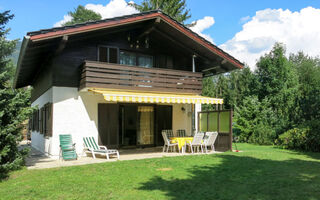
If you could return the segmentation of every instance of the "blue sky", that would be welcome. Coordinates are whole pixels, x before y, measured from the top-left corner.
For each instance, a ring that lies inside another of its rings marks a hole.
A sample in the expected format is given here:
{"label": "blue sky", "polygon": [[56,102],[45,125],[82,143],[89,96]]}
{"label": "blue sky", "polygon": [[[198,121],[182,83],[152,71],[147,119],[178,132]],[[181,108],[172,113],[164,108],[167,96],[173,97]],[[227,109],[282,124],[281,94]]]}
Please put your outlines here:
{"label": "blue sky", "polygon": [[[247,24],[251,27],[256,23],[254,19],[255,16],[261,20],[265,16],[269,16],[263,20],[269,20],[271,16],[284,15],[294,18],[294,12],[300,12],[303,8],[311,7],[318,10],[308,10],[313,13],[320,12],[320,0],[268,0],[264,1],[250,0],[187,0],[187,6],[191,10],[192,18],[188,20],[189,23],[203,18],[207,16],[214,20],[214,24],[209,25],[205,30],[201,30],[201,33],[210,36],[215,44],[220,46],[231,53],[236,44],[249,44],[247,52],[250,53],[250,48],[257,49],[262,48],[260,53],[267,49],[270,49],[270,44],[276,41],[273,36],[252,36],[256,39],[252,42],[248,39],[240,41],[234,36],[238,33],[245,34],[251,29],[245,30],[243,26]],[[51,28],[57,22],[63,19],[67,12],[74,9],[77,5],[98,4],[107,5],[111,0],[34,0],[30,1],[12,0],[1,0],[0,5],[0,11],[9,10],[16,16],[8,25],[11,29],[8,39],[22,38],[28,31],[33,31],[45,28]],[[262,11],[262,15],[256,15],[256,11]],[[282,32],[290,32],[290,28],[288,24],[288,28]],[[306,19],[305,15],[301,15],[302,22]],[[242,57],[238,51],[232,53]],[[263,49],[267,40],[270,43]],[[138,4],[142,0],[133,0]],[[285,13],[286,8],[292,13]],[[247,21],[240,21],[246,17]],[[287,18],[281,18],[281,20],[287,20]],[[284,37],[283,41],[288,41]],[[113,0],[117,2],[122,0]],[[247,34],[245,37],[250,38]],[[285,21],[281,23],[287,23]]]}

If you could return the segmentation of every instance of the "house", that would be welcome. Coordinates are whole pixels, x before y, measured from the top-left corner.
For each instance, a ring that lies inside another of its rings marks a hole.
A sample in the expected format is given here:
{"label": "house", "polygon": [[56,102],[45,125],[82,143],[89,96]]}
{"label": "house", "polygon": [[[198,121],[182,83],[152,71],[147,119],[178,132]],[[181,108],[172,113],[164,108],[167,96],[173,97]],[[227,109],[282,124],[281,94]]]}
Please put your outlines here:
{"label": "house", "polygon": [[175,20],[160,11],[150,11],[141,13],[62,27],[41,30],[27,33],[23,40],[13,87],[17,88],[32,86],[32,105],[39,109],[33,114],[30,124],[32,143],[33,147],[53,157],[57,157],[59,153],[59,134],[72,134],[79,155],[83,150],[82,136],[94,136],[100,144],[110,147],[149,146],[163,145],[161,130],[166,129],[185,129],[188,135],[197,129],[197,114],[201,109],[201,104],[222,104],[224,100],[201,96],[203,77],[219,74],[243,67],[242,63]]}

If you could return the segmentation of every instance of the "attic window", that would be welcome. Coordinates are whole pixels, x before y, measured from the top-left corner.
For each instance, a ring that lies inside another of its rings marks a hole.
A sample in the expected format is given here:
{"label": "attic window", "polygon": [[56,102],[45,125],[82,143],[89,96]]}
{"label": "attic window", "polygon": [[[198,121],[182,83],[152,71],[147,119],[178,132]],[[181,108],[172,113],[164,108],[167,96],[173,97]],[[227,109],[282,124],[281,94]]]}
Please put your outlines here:
{"label": "attic window", "polygon": [[103,62],[114,63],[118,63],[118,59],[119,57],[118,55],[119,49],[114,47],[100,46],[98,48],[98,61]]}

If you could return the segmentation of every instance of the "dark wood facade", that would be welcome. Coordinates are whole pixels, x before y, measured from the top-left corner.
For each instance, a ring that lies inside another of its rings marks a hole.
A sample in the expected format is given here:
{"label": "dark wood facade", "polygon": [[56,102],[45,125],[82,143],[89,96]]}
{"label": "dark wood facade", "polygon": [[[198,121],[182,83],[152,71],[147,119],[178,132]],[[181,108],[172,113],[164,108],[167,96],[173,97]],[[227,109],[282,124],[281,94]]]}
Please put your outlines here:
{"label": "dark wood facade", "polygon": [[[124,76],[130,75],[123,69],[130,69],[132,73],[136,73],[135,80],[142,82],[146,84],[149,78],[153,78],[153,82],[150,82],[150,85],[160,88],[160,90],[152,90],[152,88],[148,88],[149,91],[164,91],[164,88],[167,88],[169,92],[200,94],[202,87],[202,72],[192,73],[192,55],[174,44],[169,42],[164,38],[162,38],[157,35],[149,38],[150,42],[149,49],[143,46],[138,48],[134,47],[127,41],[127,32],[115,34],[109,34],[96,38],[78,39],[70,40],[62,51],[48,59],[38,70],[33,80],[33,85],[32,99],[33,101],[47,90],[53,86],[64,87],[76,87],[80,89],[85,87],[96,86],[91,84],[97,82],[97,78],[101,78],[98,82],[117,81],[113,86],[121,84],[126,84],[127,79],[118,79],[114,78],[112,79],[100,76],[111,70],[119,76],[121,72]],[[134,52],[140,54],[152,56],[153,60],[153,68],[146,68],[135,66],[125,66],[104,62],[98,63],[99,46],[116,47],[121,51]],[[100,70],[99,75],[95,76],[96,80],[92,81],[93,76],[85,76],[89,73],[93,73],[93,68],[96,68],[94,73],[98,72],[97,65],[99,65]],[[139,88],[133,86],[138,84],[133,84],[129,87],[115,87],[115,89],[124,89],[139,90]],[[140,73],[146,72],[150,73],[143,79],[138,77]],[[169,65],[164,61],[169,56],[173,62]],[[169,78],[164,84],[161,79]],[[196,65],[202,63],[196,59]],[[84,68],[85,73],[81,74]]]}

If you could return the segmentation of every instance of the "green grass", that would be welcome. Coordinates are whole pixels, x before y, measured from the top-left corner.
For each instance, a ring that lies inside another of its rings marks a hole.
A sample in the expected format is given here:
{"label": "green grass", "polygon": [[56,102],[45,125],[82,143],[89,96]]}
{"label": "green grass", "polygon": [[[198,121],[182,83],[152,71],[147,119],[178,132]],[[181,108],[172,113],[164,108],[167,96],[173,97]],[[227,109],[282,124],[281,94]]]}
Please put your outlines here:
{"label": "green grass", "polygon": [[258,146],[246,144],[238,144],[238,149],[245,151],[238,153],[228,152],[220,154],[210,155],[175,157],[129,161],[123,161],[89,165],[38,170],[21,170],[12,173],[9,179],[0,182],[0,199],[233,199],[256,199],[266,200],[273,199],[281,200],[296,199],[320,199],[320,153],[304,153],[284,150],[269,146]]}

